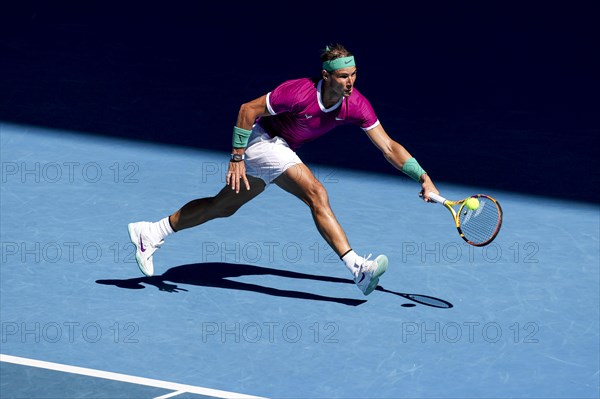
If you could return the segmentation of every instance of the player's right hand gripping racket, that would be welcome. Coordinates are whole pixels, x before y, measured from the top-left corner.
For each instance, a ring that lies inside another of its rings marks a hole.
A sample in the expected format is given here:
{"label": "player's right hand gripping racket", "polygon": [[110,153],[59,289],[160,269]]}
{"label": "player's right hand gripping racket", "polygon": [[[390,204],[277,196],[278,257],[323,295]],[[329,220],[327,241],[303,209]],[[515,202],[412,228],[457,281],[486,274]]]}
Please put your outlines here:
{"label": "player's right hand gripping racket", "polygon": [[[478,194],[456,201],[452,201],[434,193],[430,193],[429,198],[435,203],[443,204],[451,213],[460,236],[469,244],[475,246],[485,246],[492,242],[500,231],[503,215],[502,209],[498,201],[491,197],[483,194]],[[476,198],[479,202],[479,207],[472,210],[466,206],[466,201],[470,198]],[[458,211],[454,208],[458,206]]]}

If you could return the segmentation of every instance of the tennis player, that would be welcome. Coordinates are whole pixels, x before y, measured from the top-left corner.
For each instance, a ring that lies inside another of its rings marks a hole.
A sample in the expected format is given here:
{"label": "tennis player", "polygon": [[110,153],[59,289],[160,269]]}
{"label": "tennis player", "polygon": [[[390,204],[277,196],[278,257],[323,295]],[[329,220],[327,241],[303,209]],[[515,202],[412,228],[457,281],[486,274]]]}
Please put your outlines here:
{"label": "tennis player", "polygon": [[361,128],[392,165],[421,184],[421,193],[427,202],[431,192],[439,193],[430,178],[412,155],[400,144],[389,137],[376,115],[370,103],[355,87],[357,68],[354,56],[341,44],[325,47],[321,55],[322,71],[318,78],[303,78],[285,81],[270,92],[241,106],[233,132],[231,157],[224,188],[213,197],[192,200],[173,214],[158,221],[130,223],[128,229],[132,242],[136,245],[136,259],[142,272],[149,277],[154,273],[153,254],[163,244],[166,237],[178,231],[200,225],[213,219],[231,216],[242,206],[264,191],[267,186],[273,183],[297,197],[309,207],[318,231],[347,267],[359,289],[367,296],[376,288],[380,277],[387,269],[389,259],[383,254],[374,258],[360,256],[353,250],[344,231],[332,211],[326,190],[295,152],[302,145],[343,124],[352,124]]}

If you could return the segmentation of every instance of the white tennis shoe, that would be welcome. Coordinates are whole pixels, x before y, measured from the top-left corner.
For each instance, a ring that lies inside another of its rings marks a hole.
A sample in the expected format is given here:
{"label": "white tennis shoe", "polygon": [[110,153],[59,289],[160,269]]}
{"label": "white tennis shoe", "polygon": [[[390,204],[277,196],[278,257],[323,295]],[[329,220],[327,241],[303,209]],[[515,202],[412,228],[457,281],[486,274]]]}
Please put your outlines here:
{"label": "white tennis shoe", "polygon": [[373,260],[368,260],[371,256],[370,254],[359,267],[358,265],[359,270],[354,280],[358,287],[363,293],[365,296],[370,294],[377,286],[379,282],[379,277],[387,270],[388,262],[387,256],[383,255],[379,255]]}
{"label": "white tennis shoe", "polygon": [[158,242],[155,242],[150,235],[150,231],[149,226],[152,224],[149,222],[128,223],[128,231],[131,240],[136,247],[136,252],[135,257],[139,267],[143,274],[147,276],[151,276],[154,274],[153,257],[154,252],[164,243],[164,239]]}

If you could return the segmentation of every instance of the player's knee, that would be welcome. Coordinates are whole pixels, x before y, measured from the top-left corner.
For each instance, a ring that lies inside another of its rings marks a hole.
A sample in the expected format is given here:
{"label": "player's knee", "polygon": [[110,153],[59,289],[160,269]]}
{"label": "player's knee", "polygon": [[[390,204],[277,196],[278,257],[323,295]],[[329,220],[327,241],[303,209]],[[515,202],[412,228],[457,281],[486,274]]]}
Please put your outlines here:
{"label": "player's knee", "polygon": [[309,196],[309,206],[316,210],[329,207],[328,194],[326,190],[322,184],[317,181],[311,188]]}

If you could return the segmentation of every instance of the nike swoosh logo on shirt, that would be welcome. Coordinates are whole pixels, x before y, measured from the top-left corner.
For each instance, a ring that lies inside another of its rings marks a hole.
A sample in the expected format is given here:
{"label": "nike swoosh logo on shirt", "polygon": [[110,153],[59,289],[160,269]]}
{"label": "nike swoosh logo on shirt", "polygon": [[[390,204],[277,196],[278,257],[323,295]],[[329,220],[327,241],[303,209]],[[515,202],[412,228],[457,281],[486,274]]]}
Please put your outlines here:
{"label": "nike swoosh logo on shirt", "polygon": [[146,248],[144,247],[143,242],[141,236],[141,234],[139,240],[140,244],[140,248],[141,252],[145,252]]}
{"label": "nike swoosh logo on shirt", "polygon": [[335,120],[340,121],[346,120],[344,119],[346,118],[341,118],[335,117]]}

